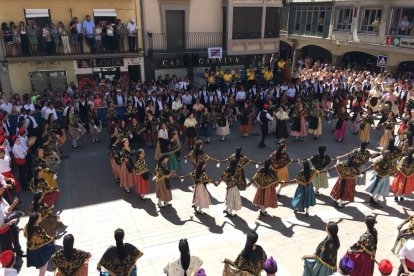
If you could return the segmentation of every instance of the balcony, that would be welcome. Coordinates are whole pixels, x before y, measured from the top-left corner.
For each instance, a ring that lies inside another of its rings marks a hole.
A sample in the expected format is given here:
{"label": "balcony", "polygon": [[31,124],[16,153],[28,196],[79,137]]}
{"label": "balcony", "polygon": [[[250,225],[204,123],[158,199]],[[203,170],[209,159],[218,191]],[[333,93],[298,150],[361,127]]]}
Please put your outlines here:
{"label": "balcony", "polygon": [[1,36],[1,42],[6,60],[11,61],[38,60],[40,59],[45,60],[71,60],[80,58],[113,57],[135,57],[144,53],[140,45],[140,29],[136,37],[131,38],[127,36],[112,36],[88,38],[85,36],[80,39],[75,35],[60,35],[52,37],[50,41],[46,41],[40,36],[30,40],[26,37]]}
{"label": "balcony", "polygon": [[178,52],[182,53],[187,52],[192,52],[203,49],[203,50],[212,47],[225,47],[224,38],[223,33],[219,32],[189,32],[191,33],[179,34],[155,33],[147,33],[148,40],[149,44],[149,51],[156,53]]}

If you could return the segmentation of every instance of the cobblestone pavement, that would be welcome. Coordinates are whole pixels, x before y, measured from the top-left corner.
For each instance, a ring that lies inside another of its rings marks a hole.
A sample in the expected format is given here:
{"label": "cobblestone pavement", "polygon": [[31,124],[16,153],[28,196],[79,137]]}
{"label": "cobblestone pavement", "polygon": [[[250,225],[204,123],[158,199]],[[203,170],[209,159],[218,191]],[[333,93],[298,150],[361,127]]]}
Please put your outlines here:
{"label": "cobblestone pavement", "polygon": [[[291,185],[283,189],[278,208],[269,210],[269,216],[258,219],[258,208],[251,203],[256,189],[253,185],[241,193],[243,206],[237,217],[229,219],[223,216],[225,189],[225,184],[215,187],[211,184],[208,188],[211,195],[212,204],[204,216],[194,215],[191,205],[192,195],[190,178],[183,182],[172,180],[173,198],[173,207],[159,211],[155,204],[155,183],[151,188],[152,192],[149,200],[142,200],[134,193],[127,194],[113,181],[108,158],[108,139],[104,137],[100,143],[92,144],[88,137],[83,137],[79,149],[66,148],[65,153],[69,155],[69,159],[65,160],[58,174],[62,196],[55,207],[55,211],[60,211],[63,222],[68,225],[67,232],[75,235],[75,247],[92,252],[92,257],[89,268],[91,275],[97,275],[96,265],[106,248],[114,243],[113,235],[116,228],[123,228],[126,233],[125,241],[136,245],[145,254],[137,263],[139,275],[164,275],[162,270],[168,261],[179,257],[178,240],[186,237],[189,241],[191,254],[199,256],[204,262],[203,266],[209,276],[220,276],[223,266],[221,262],[225,258],[234,259],[244,246],[245,234],[254,228],[259,234],[258,244],[264,247],[268,255],[273,255],[278,262],[280,268],[278,276],[301,275],[303,269],[301,256],[314,253],[317,244],[325,238],[325,224],[329,221],[339,221],[339,233],[341,245],[338,255],[343,256],[348,248],[354,243],[365,230],[363,221],[366,214],[378,214],[379,244],[377,254],[377,261],[388,257],[396,266],[399,260],[390,252],[397,233],[396,227],[404,218],[413,213],[413,198],[397,205],[389,196],[383,209],[373,209],[366,203],[370,196],[364,192],[364,187],[358,186],[355,202],[342,209],[335,209],[329,194],[330,190],[322,190],[316,206],[311,208],[309,217],[294,214],[290,203],[297,184]],[[272,134],[267,139],[267,147],[261,150],[257,147],[259,140],[257,127],[256,134],[248,138],[241,138],[233,126],[231,136],[222,142],[215,137],[213,142],[205,146],[205,151],[218,159],[223,159],[233,153],[236,147],[241,145],[246,156],[253,160],[264,160],[277,146]],[[332,135],[325,123],[324,135],[318,142],[307,137],[305,142],[295,142],[288,140],[288,152],[293,159],[309,157],[317,152],[317,146],[327,145],[327,153],[333,157],[348,152],[359,145],[357,137],[348,129],[347,138],[341,143],[335,143]],[[218,179],[225,165],[218,169],[215,163],[209,162],[206,172],[214,179]],[[147,149],[147,159],[152,170],[156,166],[153,161],[154,149]],[[37,275],[36,271],[24,264],[20,275]],[[373,130],[373,140],[369,148],[375,151],[380,132]],[[246,177],[251,178],[256,169],[255,165],[246,165]],[[301,167],[293,163],[290,167],[290,177],[294,178]],[[182,162],[183,166],[176,174],[183,175],[191,169],[190,164]],[[25,192],[23,208],[26,211],[32,194]],[[335,172],[330,179],[330,187],[335,183],[336,176]],[[27,216],[19,225],[23,228],[27,220]],[[62,238],[56,242],[57,246],[62,246]],[[22,234],[21,241],[24,246],[26,240]],[[368,180],[372,172],[367,173]]]}

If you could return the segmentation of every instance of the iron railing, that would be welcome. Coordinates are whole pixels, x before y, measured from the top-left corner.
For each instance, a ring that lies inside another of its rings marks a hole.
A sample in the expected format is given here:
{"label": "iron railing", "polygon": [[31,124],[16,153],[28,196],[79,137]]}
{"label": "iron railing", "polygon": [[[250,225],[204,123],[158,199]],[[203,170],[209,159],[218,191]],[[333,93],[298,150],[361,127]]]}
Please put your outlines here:
{"label": "iron railing", "polygon": [[212,47],[223,47],[224,43],[224,38],[223,33],[219,32],[191,32],[187,33],[176,34],[164,33],[147,33],[149,44],[149,50],[154,51],[176,51],[190,49],[200,49]]}
{"label": "iron railing", "polygon": [[138,30],[136,36],[132,36],[130,37],[126,34],[111,36],[102,36],[104,35],[90,37],[67,34],[56,34],[46,39],[40,35],[33,37],[28,37],[26,34],[22,35],[2,35],[1,40],[5,51],[4,52],[6,57],[15,57],[58,56],[75,55],[98,54],[125,53],[141,53],[144,51],[140,48],[141,30]]}

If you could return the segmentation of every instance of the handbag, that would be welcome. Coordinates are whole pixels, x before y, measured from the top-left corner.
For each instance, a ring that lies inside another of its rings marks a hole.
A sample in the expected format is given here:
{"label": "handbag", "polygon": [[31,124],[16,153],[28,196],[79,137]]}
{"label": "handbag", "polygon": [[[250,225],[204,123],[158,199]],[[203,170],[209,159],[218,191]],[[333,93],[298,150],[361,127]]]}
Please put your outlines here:
{"label": "handbag", "polygon": [[149,172],[144,172],[146,173],[141,174],[141,177],[145,180],[149,180]]}

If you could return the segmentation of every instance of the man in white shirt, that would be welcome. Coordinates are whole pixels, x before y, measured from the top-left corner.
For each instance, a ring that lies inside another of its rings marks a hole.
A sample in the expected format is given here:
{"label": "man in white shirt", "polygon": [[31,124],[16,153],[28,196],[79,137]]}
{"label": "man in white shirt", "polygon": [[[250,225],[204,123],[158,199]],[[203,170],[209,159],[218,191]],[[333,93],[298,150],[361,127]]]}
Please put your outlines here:
{"label": "man in white shirt", "polygon": [[182,102],[183,104],[189,106],[187,107],[191,107],[193,98],[192,95],[191,96],[187,90],[184,95],[182,97]]}
{"label": "man in white shirt", "polygon": [[47,105],[47,107],[45,111],[45,112],[44,116],[45,115],[44,119],[47,120],[49,119],[50,115],[52,115],[52,117],[55,121],[58,120],[58,117],[55,109],[53,103],[49,102]]}
{"label": "man in white shirt", "polygon": [[131,18],[127,25],[128,41],[129,48],[129,52],[134,52],[135,50],[136,35],[137,31],[137,26],[135,23],[135,19]]}
{"label": "man in white shirt", "polygon": [[399,268],[398,275],[400,275],[403,273],[410,275],[409,273],[414,271],[414,236],[411,236],[411,237],[404,245],[401,249],[398,255],[400,260],[401,264]]}
{"label": "man in white shirt", "polygon": [[121,90],[117,90],[116,101],[117,106],[123,106],[127,103],[125,103],[125,98],[123,94],[122,96],[122,92]]}
{"label": "man in white shirt", "polygon": [[0,109],[7,113],[7,114],[11,114],[13,110],[13,104],[9,102],[9,100],[4,94],[3,96],[3,103],[0,105]]}

